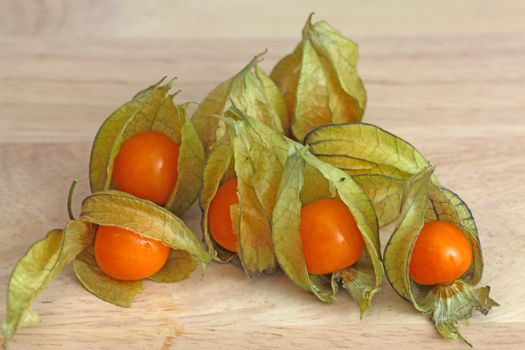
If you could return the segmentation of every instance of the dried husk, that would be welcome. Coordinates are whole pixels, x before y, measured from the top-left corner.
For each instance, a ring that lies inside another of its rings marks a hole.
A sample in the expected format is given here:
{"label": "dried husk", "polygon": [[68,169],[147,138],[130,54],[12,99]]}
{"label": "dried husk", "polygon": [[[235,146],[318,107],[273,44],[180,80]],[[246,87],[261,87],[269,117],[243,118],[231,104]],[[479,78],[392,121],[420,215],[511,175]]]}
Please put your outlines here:
{"label": "dried husk", "polygon": [[31,302],[67,264],[73,262],[73,269],[80,282],[92,293],[104,300],[119,306],[128,307],[132,304],[134,297],[142,291],[142,281],[118,281],[104,274],[97,266],[93,251],[93,247],[97,226],[101,225],[119,227],[132,231],[147,237],[161,241],[172,249],[169,259],[162,269],[149,278],[157,282],[174,283],[187,278],[195,268],[197,262],[204,266],[213,258],[201,245],[198,239],[181,220],[168,210],[146,200],[142,200],[124,192],[109,190],[92,194],[83,201],[81,215],[78,220],[71,220],[63,230],[58,229],[50,231],[43,239],[34,243],[16,265],[9,280],[6,318],[3,325],[4,345],[8,342],[19,328],[29,326],[39,322],[39,316],[31,309]]}
{"label": "dried husk", "polygon": [[313,24],[310,15],[302,31],[302,40],[291,54],[286,56],[277,63],[270,75],[283,94],[290,119],[292,135],[297,140],[302,142],[305,135],[311,130],[321,125],[346,122],[356,122],[361,120],[366,106],[366,92],[362,81],[357,71],[358,45],[344,36],[324,21]]}
{"label": "dried husk", "polygon": [[157,131],[161,132],[173,140],[179,147],[178,170],[177,182],[164,206],[169,210],[178,215],[184,213],[196,199],[201,189],[202,175],[204,164],[204,150],[196,132],[186,113],[187,104],[178,105],[173,102],[175,94],[170,96],[171,82],[164,84],[162,79],[159,83],[155,84],[140,92],[130,101],[120,107],[107,118],[100,128],[94,140],[91,153],[90,166],[90,181],[92,192],[114,189],[112,182],[113,163],[123,142],[136,134],[147,131]]}
{"label": "dried husk", "polygon": [[[313,154],[321,160],[343,170],[355,179],[372,200],[381,228],[393,222],[400,214],[403,194],[406,189],[407,182],[412,176],[426,167],[430,164],[416,148],[406,141],[374,125],[365,123],[344,123],[346,124],[328,125],[317,128],[308,134],[305,139],[305,143]],[[436,186],[440,186],[436,176],[432,175],[431,179]]]}
{"label": "dried husk", "polygon": [[[415,174],[412,178],[403,202],[401,218],[385,249],[384,262],[387,279],[398,294],[413,304],[415,308],[425,314],[430,316],[438,331],[443,337],[451,339],[462,339],[469,344],[461,335],[457,327],[458,321],[470,318],[474,309],[486,315],[493,306],[498,306],[496,302],[489,297],[490,286],[478,288],[473,287],[480,281],[483,265],[482,255],[476,228],[469,209],[463,201],[455,194],[434,184],[431,179],[433,168],[428,167]],[[431,286],[422,286],[413,281],[409,276],[409,265],[413,248],[419,234],[425,222],[436,220],[445,221],[458,227],[471,244],[473,256],[473,263],[467,272],[460,278],[450,283]]]}
{"label": "dried husk", "polygon": [[[155,281],[165,283],[174,283],[187,278],[194,271],[197,261],[204,266],[214,257],[203,249],[198,239],[182,220],[166,209],[146,200],[142,200],[124,192],[109,190],[92,194],[83,200],[80,220],[96,225],[119,227],[162,242],[172,249],[169,259],[160,271],[149,278]],[[91,292],[100,298],[119,306],[130,307],[135,296],[142,291],[141,281],[119,281],[103,274],[97,266],[93,256],[92,247],[91,247],[75,260],[73,265],[75,273],[84,286]]]}
{"label": "dried husk", "polygon": [[[272,273],[276,267],[271,238],[271,217],[282,170],[287,154],[286,142],[280,134],[262,123],[257,119],[248,117],[239,109],[233,106],[224,120],[227,130],[226,136],[216,143],[209,156],[204,172],[204,184],[200,202],[203,213],[202,228],[209,251],[213,254],[217,253],[218,260],[225,262],[232,260],[237,261],[242,265],[247,275],[252,276],[259,273]],[[215,243],[209,229],[208,216],[209,206],[221,184],[237,177],[239,204],[230,208],[234,230],[238,237],[237,248],[238,254],[234,254],[223,249]]]}
{"label": "dried husk", "polygon": [[[369,308],[373,295],[380,289],[383,273],[381,259],[379,237],[379,229],[376,216],[371,202],[365,193],[349,175],[338,169],[317,159],[302,145],[289,141],[289,156],[286,162],[273,215],[273,227],[272,231],[274,250],[280,266],[290,279],[304,290],[312,293],[325,302],[333,302],[339,285],[346,289],[358,304],[362,315]],[[355,218],[364,240],[366,248],[357,263],[343,270],[322,276],[309,274],[306,268],[300,233],[300,213],[302,206],[319,199],[334,197],[342,200]]]}
{"label": "dried husk", "polygon": [[8,284],[6,317],[3,324],[4,346],[19,328],[31,326],[39,322],[40,318],[31,308],[32,300],[57,276],[60,271],[93,242],[96,227],[88,223],[74,220],[67,224],[65,228],[52,230],[41,240],[34,243],[17,263],[12,273]]}
{"label": "dried husk", "polygon": [[192,116],[192,121],[207,152],[210,152],[214,144],[226,135],[226,125],[223,118],[227,117],[228,111],[232,105],[247,114],[259,120],[266,125],[281,133],[288,133],[289,123],[283,98],[278,88],[270,78],[258,65],[264,52],[254,57],[240,72],[218,85],[200,104]]}

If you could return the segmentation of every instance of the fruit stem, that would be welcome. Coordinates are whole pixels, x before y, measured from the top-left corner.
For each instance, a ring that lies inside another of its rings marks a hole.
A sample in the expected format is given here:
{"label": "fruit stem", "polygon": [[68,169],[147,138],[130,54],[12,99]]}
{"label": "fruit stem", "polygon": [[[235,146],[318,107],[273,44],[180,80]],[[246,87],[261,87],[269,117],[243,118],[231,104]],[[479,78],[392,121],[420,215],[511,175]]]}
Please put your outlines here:
{"label": "fruit stem", "polygon": [[72,220],[76,220],[75,219],[72,209],[72,199],[77,185],[79,181],[78,177],[77,179],[76,177],[71,184],[68,196],[67,206],[69,218]]}

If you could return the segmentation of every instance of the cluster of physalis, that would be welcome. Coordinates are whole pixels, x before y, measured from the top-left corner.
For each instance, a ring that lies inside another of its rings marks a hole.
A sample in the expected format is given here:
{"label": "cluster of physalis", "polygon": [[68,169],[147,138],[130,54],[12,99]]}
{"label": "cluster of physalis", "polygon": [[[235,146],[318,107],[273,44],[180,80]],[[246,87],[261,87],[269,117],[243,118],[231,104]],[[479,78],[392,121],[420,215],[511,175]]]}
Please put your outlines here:
{"label": "cluster of physalis", "polygon": [[[357,45],[323,21],[312,25],[310,17],[303,30],[303,39],[292,53],[280,60],[270,75],[258,68],[258,55],[236,75],[220,84],[202,101],[190,120],[186,113],[187,104],[176,105],[170,92],[171,83],[160,82],[142,91],[108,117],[100,129],[93,143],[90,166],[91,195],[84,199],[78,220],[70,213],[71,221],[62,229],[52,230],[41,240],[33,244],[15,267],[8,286],[7,316],[2,329],[7,342],[18,328],[36,323],[39,317],[31,308],[31,302],[66,264],[72,263],[74,272],[85,288],[102,299],[127,308],[142,289],[143,278],[159,282],[176,282],[187,278],[200,262],[204,267],[211,259],[239,264],[248,276],[274,272],[278,267],[296,284],[325,302],[333,302],[340,286],[355,299],[362,314],[368,309],[385,273],[394,290],[421,312],[430,316],[440,334],[447,338],[458,338],[457,321],[469,317],[475,308],[485,314],[497,303],[489,298],[489,287],[475,288],[481,277],[483,265],[476,225],[467,206],[457,195],[440,184],[429,162],[409,143],[373,125],[360,123],[366,104],[366,92],[356,69],[358,54]],[[205,246],[177,215],[184,213],[200,195]],[[396,225],[382,257],[379,236],[380,228],[390,224]]]}

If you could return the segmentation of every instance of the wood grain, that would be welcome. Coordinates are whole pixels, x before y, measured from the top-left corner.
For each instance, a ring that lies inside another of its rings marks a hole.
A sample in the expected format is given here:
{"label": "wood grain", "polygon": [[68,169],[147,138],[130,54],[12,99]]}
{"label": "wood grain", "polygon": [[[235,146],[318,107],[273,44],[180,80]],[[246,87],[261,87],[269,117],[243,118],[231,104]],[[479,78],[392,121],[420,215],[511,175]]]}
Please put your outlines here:
{"label": "wood grain", "polygon": [[306,18],[311,12],[315,12],[318,18],[327,19],[342,31],[357,37],[364,35],[412,36],[425,35],[446,35],[513,32],[524,31],[525,2],[517,0],[461,0],[420,1],[416,0],[378,0],[370,1],[348,0],[252,0],[248,1],[228,0],[215,1],[211,0],[158,0],[152,1],[130,0],[78,0],[74,1],[60,0],[2,0],[0,4],[0,32],[10,36],[66,37],[79,36],[146,38],[250,38],[259,37],[281,38],[298,37]]}
{"label": "wood grain", "polygon": [[[111,1],[70,2],[66,1],[0,1],[0,223],[0,304],[5,304],[7,279],[15,263],[31,243],[67,221],[66,196],[71,179],[80,175],[83,179],[76,197],[77,204],[87,193],[87,163],[91,140],[103,119],[138,90],[166,75],[179,77],[175,88],[183,89],[179,100],[200,101],[217,83],[239,70],[255,54],[268,47],[263,67],[269,70],[279,58],[293,49],[306,14],[312,9],[361,43],[360,69],[370,96],[365,120],[378,124],[415,144],[436,166],[441,182],[461,195],[469,203],[479,226],[486,266],[482,285],[491,284],[493,297],[502,305],[484,318],[477,314],[462,331],[476,349],[520,349],[525,341],[525,232],[523,226],[525,207],[525,65],[524,1],[419,2],[412,1],[331,2],[321,5],[308,2],[221,2],[221,7],[208,1],[143,3]],[[20,331],[11,343],[11,349],[87,349],[282,348],[429,348],[444,349],[467,348],[462,343],[440,340],[429,321],[399,299],[386,282],[366,317],[360,321],[356,304],[342,292],[334,305],[324,305],[291,284],[281,273],[248,280],[236,267],[214,263],[204,272],[194,273],[189,280],[175,285],[148,284],[131,309],[123,309],[104,303],[81,288],[68,267],[35,302],[35,310],[41,314],[43,323]],[[198,232],[199,210],[195,207],[183,218]],[[4,320],[4,308],[0,308],[0,320]]]}

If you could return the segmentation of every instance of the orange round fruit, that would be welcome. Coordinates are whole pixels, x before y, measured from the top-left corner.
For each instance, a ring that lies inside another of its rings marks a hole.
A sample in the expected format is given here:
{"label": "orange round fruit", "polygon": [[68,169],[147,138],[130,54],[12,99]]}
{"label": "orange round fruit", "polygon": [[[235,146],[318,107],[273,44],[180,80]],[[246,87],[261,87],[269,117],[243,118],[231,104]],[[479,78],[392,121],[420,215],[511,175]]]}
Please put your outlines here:
{"label": "orange round fruit", "polygon": [[321,199],[304,206],[301,210],[300,228],[306,265],[309,273],[320,275],[334,272],[343,269],[352,265],[360,258],[364,248],[364,242],[360,231],[353,216],[348,208],[341,200],[335,199]]}
{"label": "orange round fruit", "polygon": [[455,226],[447,222],[441,221],[433,221],[425,224],[422,229],[415,243],[409,267],[409,276],[416,282],[423,285],[430,285],[451,282],[462,276],[469,268],[472,262],[472,249],[468,240],[462,232]]}
{"label": "orange round fruit", "polygon": [[131,231],[116,227],[104,226],[99,226],[96,234],[94,248],[95,259],[99,267],[106,275],[119,280],[140,280],[149,277],[159,271],[167,261],[170,251],[169,247],[160,241],[154,240],[140,235]]}
{"label": "orange round fruit", "polygon": [[234,232],[230,212],[230,206],[239,203],[237,191],[237,179],[232,179],[220,186],[215,196],[211,202],[209,207],[208,216],[209,228],[212,236],[216,243],[226,250],[233,252],[237,252],[237,237]]}
{"label": "orange round fruit", "polygon": [[135,135],[125,141],[122,145],[114,161],[112,179],[117,189],[131,194],[143,199],[150,200],[160,205],[164,205],[177,182],[179,146],[172,140],[162,133],[154,131],[147,131]]}

